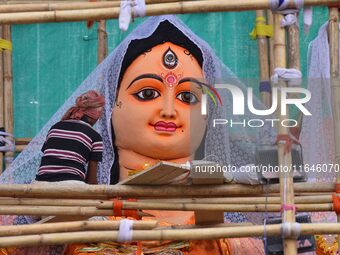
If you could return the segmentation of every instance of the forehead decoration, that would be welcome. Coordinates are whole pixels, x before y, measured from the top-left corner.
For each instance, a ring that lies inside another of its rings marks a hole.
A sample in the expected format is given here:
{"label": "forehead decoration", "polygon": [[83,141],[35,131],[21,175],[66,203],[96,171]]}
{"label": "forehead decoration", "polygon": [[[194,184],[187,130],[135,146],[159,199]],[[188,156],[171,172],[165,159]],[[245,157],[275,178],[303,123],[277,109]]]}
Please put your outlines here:
{"label": "forehead decoration", "polygon": [[170,88],[172,88],[176,85],[177,85],[179,77],[180,79],[182,75],[177,75],[174,73],[170,71],[169,73],[165,74],[162,73],[161,75],[163,79],[165,84]]}
{"label": "forehead decoration", "polygon": [[170,69],[174,69],[177,65],[178,63],[178,59],[176,54],[172,51],[170,47],[169,47],[165,53],[163,55],[163,64],[166,68]]}

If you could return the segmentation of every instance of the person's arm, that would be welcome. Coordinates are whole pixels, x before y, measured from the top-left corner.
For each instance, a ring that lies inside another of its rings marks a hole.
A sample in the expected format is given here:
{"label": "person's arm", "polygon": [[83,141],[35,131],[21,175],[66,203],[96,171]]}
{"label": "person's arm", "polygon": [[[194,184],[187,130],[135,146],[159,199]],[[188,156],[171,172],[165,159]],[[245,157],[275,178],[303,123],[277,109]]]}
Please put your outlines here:
{"label": "person's arm", "polygon": [[90,160],[88,164],[88,168],[87,172],[86,183],[91,184],[97,184],[97,170],[98,162],[96,161],[92,161]]}

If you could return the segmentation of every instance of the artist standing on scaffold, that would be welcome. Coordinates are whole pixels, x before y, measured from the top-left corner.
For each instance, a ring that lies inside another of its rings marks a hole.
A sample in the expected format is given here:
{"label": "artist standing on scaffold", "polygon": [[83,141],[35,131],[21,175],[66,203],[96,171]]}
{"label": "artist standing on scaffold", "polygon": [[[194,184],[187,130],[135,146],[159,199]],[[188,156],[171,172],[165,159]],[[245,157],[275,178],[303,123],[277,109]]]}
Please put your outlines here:
{"label": "artist standing on scaffold", "polygon": [[98,92],[91,90],[79,96],[76,100],[76,104],[68,110],[59,122],[52,126],[48,133],[46,140],[41,150],[44,154],[36,177],[36,181],[43,182],[60,182],[71,181],[75,183],[80,183],[97,184],[97,168],[98,162],[102,160],[103,145],[101,136],[92,127],[102,115],[103,108],[105,100]]}

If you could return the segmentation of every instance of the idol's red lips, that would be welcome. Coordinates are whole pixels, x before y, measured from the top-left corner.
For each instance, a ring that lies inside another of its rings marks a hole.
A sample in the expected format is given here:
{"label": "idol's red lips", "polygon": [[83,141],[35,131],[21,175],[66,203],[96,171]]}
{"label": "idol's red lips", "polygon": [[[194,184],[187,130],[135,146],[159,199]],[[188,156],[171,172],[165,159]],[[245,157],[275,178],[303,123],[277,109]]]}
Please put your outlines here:
{"label": "idol's red lips", "polygon": [[175,132],[178,127],[177,126],[175,123],[171,122],[170,122],[159,121],[154,124],[154,128],[157,132],[158,131]]}

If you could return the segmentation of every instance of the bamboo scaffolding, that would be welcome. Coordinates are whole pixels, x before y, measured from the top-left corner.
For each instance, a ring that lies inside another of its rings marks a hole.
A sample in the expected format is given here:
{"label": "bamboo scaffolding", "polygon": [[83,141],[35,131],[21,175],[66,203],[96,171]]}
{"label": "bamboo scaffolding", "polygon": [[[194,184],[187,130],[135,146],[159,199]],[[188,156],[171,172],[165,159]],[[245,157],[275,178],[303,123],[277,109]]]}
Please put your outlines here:
{"label": "bamboo scaffolding", "polygon": [[[62,232],[89,231],[96,230],[100,230],[104,231],[111,230],[118,230],[119,228],[120,221],[75,221],[73,222],[68,222],[50,223],[40,224],[20,225],[4,226],[0,226],[0,237],[7,236],[18,236],[25,235],[40,234]],[[133,221],[133,229],[138,230],[155,229],[158,225],[158,221],[149,220],[151,221]]]}
{"label": "bamboo scaffolding", "polygon": [[[329,24],[328,31],[330,53],[330,70],[332,102],[333,123],[335,142],[335,164],[340,164],[340,108],[339,110],[340,102],[340,90],[339,67],[339,29],[338,25],[339,17],[338,8],[329,8]],[[336,181],[337,185],[340,185],[340,173],[337,173],[336,177]],[[340,222],[340,215],[337,215],[337,221]],[[340,235],[338,237],[338,244],[340,244]],[[340,250],[340,245],[339,246],[339,252]]]}
{"label": "bamboo scaffolding", "polygon": [[15,141],[16,145],[26,145],[33,139],[31,138],[16,138]]}
{"label": "bamboo scaffolding", "polygon": [[[51,215],[56,216],[111,216],[115,216],[112,209],[99,209],[95,207],[90,207],[70,206],[66,207],[52,206],[28,206],[13,205],[9,206],[1,206],[0,211],[0,215],[28,215],[51,216]],[[148,213],[138,212],[138,215],[142,217],[145,216],[151,216]]]}
{"label": "bamboo scaffolding", "polygon": [[[286,33],[285,29],[280,27],[280,21],[282,20],[283,16],[279,14],[274,14],[274,49],[275,67],[281,67],[286,68]],[[292,174],[288,173],[280,172],[280,188],[281,204],[283,208],[286,208],[286,204],[291,207],[294,206],[294,190]],[[286,144],[278,143],[278,162],[280,166],[290,166],[292,163],[291,151],[285,152],[285,148]],[[297,254],[297,249],[296,240],[292,239],[284,238],[283,241],[284,250],[284,254],[292,255]],[[286,210],[284,209],[282,215],[282,223],[295,223],[295,210]],[[278,125],[278,135],[288,135],[290,130],[282,125]],[[280,122],[285,118],[279,111],[283,109],[279,109],[277,116]],[[287,86],[286,83],[279,79],[279,88]],[[289,116],[289,112],[286,105],[287,116]]]}
{"label": "bamboo scaffolding", "polygon": [[[4,100],[4,89],[3,70],[3,52],[1,49],[0,54],[0,127],[4,127],[4,107],[5,109]],[[0,152],[0,175],[3,171],[4,161],[4,157],[3,153]],[[2,28],[0,25],[0,33],[2,36]]]}
{"label": "bamboo scaffolding", "polygon": [[[66,2],[66,1],[62,2],[58,1],[46,1],[44,2],[40,1],[28,2],[26,1],[22,2],[18,1],[14,1],[0,2],[0,13],[30,12],[46,11],[65,10],[71,10],[92,9],[112,7],[120,7],[120,1],[107,1],[89,2],[84,0],[83,2],[79,1],[70,1]],[[146,4],[166,3],[173,2],[178,2],[179,0],[146,0]],[[189,1],[187,0],[181,0],[179,1]]]}
{"label": "bamboo scaffolding", "polygon": [[[219,197],[255,195],[277,193],[280,187],[280,184],[272,184],[264,186],[260,185],[244,185],[240,184],[224,185],[194,185],[190,186],[168,185],[166,190],[163,185],[102,185],[66,186],[60,186],[36,184],[0,184],[0,196],[8,196],[9,194],[14,197],[57,198],[69,198],[78,199],[76,198],[102,199],[116,197],[151,198],[149,197],[158,198],[163,197],[167,198],[200,197]],[[294,183],[294,191],[304,193],[309,192],[318,193],[333,192],[335,187],[334,183],[325,182],[316,184],[314,183]]]}
{"label": "bamboo scaffolding", "polygon": [[[149,203],[147,202],[158,203],[178,203],[201,204],[266,204],[280,204],[280,197],[233,197],[231,198],[206,198],[184,199],[142,199],[138,202]],[[23,198],[0,198],[0,205],[24,205],[41,206],[39,205],[48,206],[57,206],[61,207],[66,206],[96,207],[100,208],[100,206],[106,203],[111,203],[112,208],[112,201],[107,200],[71,199],[45,199]],[[332,195],[315,195],[317,196],[311,196],[295,197],[296,204],[325,204],[332,203]]]}
{"label": "bamboo scaffolding", "polygon": [[[275,64],[274,55],[274,37],[270,37],[272,38],[269,38],[269,72],[270,78],[274,73]],[[274,21],[273,14],[271,10],[268,10],[267,13],[268,21],[268,25],[274,25]]]}
{"label": "bamboo scaffolding", "polygon": [[27,145],[16,145],[15,148],[16,153],[17,152],[21,152],[25,149]]}
{"label": "bamboo scaffolding", "polygon": [[[206,211],[239,212],[280,212],[281,208],[281,204],[240,204],[242,203],[234,204],[204,204],[176,203],[172,203],[150,202],[129,202],[123,201],[123,209],[160,210],[183,211]],[[297,211],[309,212],[322,211],[333,211],[333,203],[328,203],[326,204],[297,204],[296,207]],[[104,202],[96,207],[102,209],[108,209],[113,207],[112,202]],[[1,208],[0,211],[1,214]]]}
{"label": "bamboo scaffolding", "polygon": [[[132,232],[132,241],[141,241],[156,240],[160,241],[167,240],[209,240],[225,238],[230,238],[256,236],[263,236],[265,232],[266,236],[276,236],[281,235],[281,224],[272,224],[274,225],[258,226],[243,226],[219,228],[205,228],[183,229],[148,230],[136,230]],[[86,231],[82,232],[74,232],[33,235],[6,237],[0,237],[0,248],[13,247],[27,247],[47,245],[53,245],[73,243],[89,243],[102,242],[117,241],[118,231]],[[308,224],[300,224],[300,234],[303,235],[326,234],[340,234],[340,224],[328,223],[312,223]]]}
{"label": "bamboo scaffolding", "polygon": [[104,20],[100,20],[98,26],[98,45],[97,62],[98,64],[102,62],[106,57],[108,52],[107,43],[106,23],[106,21]]}
{"label": "bamboo scaffolding", "polygon": [[[265,0],[244,0],[236,2],[231,0],[219,1],[221,0],[207,0],[203,1],[193,1],[177,2],[157,4],[151,4],[146,6],[146,16],[151,16],[169,14],[178,14],[193,13],[212,12],[243,11],[268,9],[270,8],[269,1]],[[35,12],[5,13],[0,15],[0,24],[21,24],[49,22],[65,22],[102,19],[114,19],[118,17],[120,9],[119,7],[114,7],[110,8],[87,9],[83,10],[62,10]],[[304,6],[325,5],[329,5],[338,3],[338,0],[304,0]]]}
{"label": "bamboo scaffolding", "polygon": [[[129,202],[123,201],[123,210],[159,210],[182,211],[201,211],[235,212],[280,212],[281,208],[280,204],[222,204],[201,204],[179,203],[143,202]],[[0,209],[0,215],[27,215],[50,216],[50,215],[57,216],[117,216],[119,215],[114,215],[112,202],[105,202],[96,207],[70,206],[46,206],[24,205],[2,205]],[[310,212],[329,211],[333,211],[333,203],[326,203],[324,204],[297,204],[296,208],[297,211]],[[148,213],[139,212],[139,216],[150,216]]]}
{"label": "bamboo scaffolding", "polygon": [[[4,57],[3,62],[3,67],[4,89],[4,114],[5,128],[6,132],[13,134],[13,101],[12,78],[12,51],[4,49],[3,54]],[[11,41],[11,29],[9,25],[4,25],[2,29],[2,33],[3,39]],[[13,159],[14,155],[13,152],[5,152],[5,163],[6,169],[10,164]],[[9,137],[8,139],[13,139]]]}
{"label": "bamboo scaffolding", "polygon": [[[257,36],[258,46],[259,65],[260,73],[260,81],[262,82],[266,82],[270,81],[269,74],[268,52],[268,41],[266,36]],[[262,91],[261,94],[261,99],[265,106],[269,108],[271,105],[271,93]],[[265,11],[261,10],[257,10],[256,12],[256,16],[257,18],[261,17],[265,17]],[[266,22],[264,21],[256,21],[261,24],[266,24]]]}

